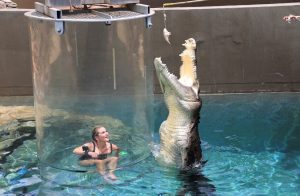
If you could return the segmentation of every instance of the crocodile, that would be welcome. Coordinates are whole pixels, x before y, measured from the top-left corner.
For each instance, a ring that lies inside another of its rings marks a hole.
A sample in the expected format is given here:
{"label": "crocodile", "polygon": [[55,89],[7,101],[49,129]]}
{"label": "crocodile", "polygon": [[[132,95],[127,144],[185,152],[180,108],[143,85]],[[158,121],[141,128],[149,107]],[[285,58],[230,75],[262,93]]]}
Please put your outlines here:
{"label": "crocodile", "polygon": [[159,130],[160,138],[160,150],[157,159],[168,165],[173,165],[185,169],[201,166],[203,162],[202,159],[202,153],[201,144],[198,127],[200,116],[200,111],[202,103],[201,99],[199,95],[200,89],[196,71],[196,60],[195,56],[196,46],[196,41],[192,38],[188,38],[183,45],[186,49],[179,55],[181,58],[182,64],[180,68],[180,78],[178,79],[174,74],[170,73],[166,65],[162,61],[160,57],[154,59],[154,64],[156,71],[157,77],[160,83],[161,88],[164,95],[164,99],[169,112],[167,119],[162,123]]}

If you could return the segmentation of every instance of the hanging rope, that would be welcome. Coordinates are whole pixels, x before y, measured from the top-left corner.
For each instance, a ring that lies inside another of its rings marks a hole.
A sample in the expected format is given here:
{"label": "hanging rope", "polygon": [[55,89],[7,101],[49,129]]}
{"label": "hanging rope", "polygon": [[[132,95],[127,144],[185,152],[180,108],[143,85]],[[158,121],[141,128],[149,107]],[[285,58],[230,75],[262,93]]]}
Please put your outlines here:
{"label": "hanging rope", "polygon": [[167,16],[165,12],[165,9],[164,8],[168,6],[180,5],[189,3],[202,2],[209,1],[207,0],[189,0],[191,1],[186,1],[171,3],[163,3],[163,8],[164,24],[163,35],[166,42],[170,44],[171,44],[170,41],[171,31],[170,33],[167,29]]}
{"label": "hanging rope", "polygon": [[164,3],[163,6],[164,7],[178,5],[180,5],[189,3],[202,2],[209,1],[207,0],[189,0],[191,1],[186,1],[171,3]]}
{"label": "hanging rope", "polygon": [[72,0],[69,0],[70,8],[70,12],[73,12]]}

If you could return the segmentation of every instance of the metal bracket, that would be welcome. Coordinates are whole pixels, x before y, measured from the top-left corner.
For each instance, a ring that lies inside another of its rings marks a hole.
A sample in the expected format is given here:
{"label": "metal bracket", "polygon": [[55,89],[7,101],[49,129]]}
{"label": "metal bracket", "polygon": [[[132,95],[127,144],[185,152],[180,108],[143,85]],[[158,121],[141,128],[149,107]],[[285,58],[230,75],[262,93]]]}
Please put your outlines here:
{"label": "metal bracket", "polygon": [[[49,7],[41,3],[37,2],[35,2],[35,10],[40,13],[48,16],[55,19],[61,19],[62,17],[62,10],[54,8]],[[62,35],[64,32],[64,22],[62,21],[55,21],[55,31],[60,35]]]}
{"label": "metal bracket", "polygon": [[60,35],[62,35],[64,32],[64,21],[55,21],[55,31]]}
{"label": "metal bracket", "polygon": [[149,16],[145,18],[146,29],[147,28],[151,28],[153,24],[152,25],[152,20],[151,16]]}
{"label": "metal bracket", "polygon": [[[150,14],[150,7],[149,5],[141,4],[130,4],[126,6],[132,11],[135,12],[142,14]],[[150,28],[152,25],[152,20],[150,16],[149,16],[145,18],[146,28]]]}

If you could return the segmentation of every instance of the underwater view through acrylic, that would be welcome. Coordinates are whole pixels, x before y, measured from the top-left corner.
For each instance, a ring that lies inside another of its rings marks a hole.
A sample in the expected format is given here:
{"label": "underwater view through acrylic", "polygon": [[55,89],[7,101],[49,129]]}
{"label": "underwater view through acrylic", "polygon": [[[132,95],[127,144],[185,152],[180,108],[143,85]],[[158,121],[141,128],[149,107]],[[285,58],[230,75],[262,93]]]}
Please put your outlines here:
{"label": "underwater view through acrylic", "polygon": [[[158,163],[155,158],[159,148],[159,127],[162,121],[166,119],[167,111],[162,95],[155,96],[153,100],[149,101],[147,116],[150,122],[150,139],[141,132],[131,129],[128,122],[133,116],[135,110],[132,103],[124,97],[120,97],[120,105],[112,106],[108,105],[104,107],[122,107],[122,115],[112,113],[105,116],[100,115],[104,106],[99,103],[88,100],[79,100],[82,104],[74,109],[78,113],[90,114],[83,117],[65,118],[58,117],[67,115],[62,109],[56,112],[60,115],[56,118],[50,119],[60,126],[54,127],[49,121],[45,133],[57,150],[50,158],[46,157],[41,164],[50,164],[44,182],[41,178],[37,159],[36,140],[32,134],[15,143],[13,147],[5,150],[7,154],[1,158],[0,183],[0,195],[161,195],[300,195],[300,93],[253,93],[251,94],[227,94],[201,95],[203,102],[199,130],[204,159],[209,161],[200,169],[182,171],[177,168],[167,167]],[[78,165],[78,157],[71,152],[75,146],[90,139],[87,128],[91,126],[96,121],[105,121],[107,129],[112,132],[111,141],[121,147],[119,169],[114,172],[118,178],[115,182],[105,181],[95,170],[94,166],[86,168]],[[52,135],[47,129],[62,129],[54,133],[64,136]],[[59,148],[63,143],[70,143],[70,149]],[[114,135],[113,131],[122,129],[122,134]],[[0,129],[8,129],[8,125],[3,125]],[[52,172],[56,175],[49,176]],[[60,125],[65,123],[67,127]],[[64,129],[67,133],[61,133]],[[73,130],[77,135],[72,134]],[[85,111],[87,107],[90,111]],[[51,151],[51,145],[48,150]],[[49,181],[48,177],[53,180]]]}

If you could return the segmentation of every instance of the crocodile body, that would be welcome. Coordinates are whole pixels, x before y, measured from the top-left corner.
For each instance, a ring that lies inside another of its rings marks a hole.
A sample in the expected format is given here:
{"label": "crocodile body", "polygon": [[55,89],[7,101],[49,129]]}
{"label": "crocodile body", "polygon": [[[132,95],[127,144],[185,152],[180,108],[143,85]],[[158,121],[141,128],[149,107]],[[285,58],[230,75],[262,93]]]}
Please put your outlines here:
{"label": "crocodile body", "polygon": [[186,48],[180,55],[183,63],[180,69],[180,79],[177,79],[177,77],[169,72],[167,66],[163,64],[160,58],[155,58],[154,63],[157,74],[164,96],[165,102],[169,111],[167,119],[161,124],[159,132],[160,134],[160,146],[159,159],[169,165],[175,165],[182,168],[189,168],[199,166],[202,161],[202,154],[200,138],[198,130],[199,116],[202,103],[199,94],[199,85],[196,74],[195,55],[196,44],[194,39],[190,38],[183,44]]}

